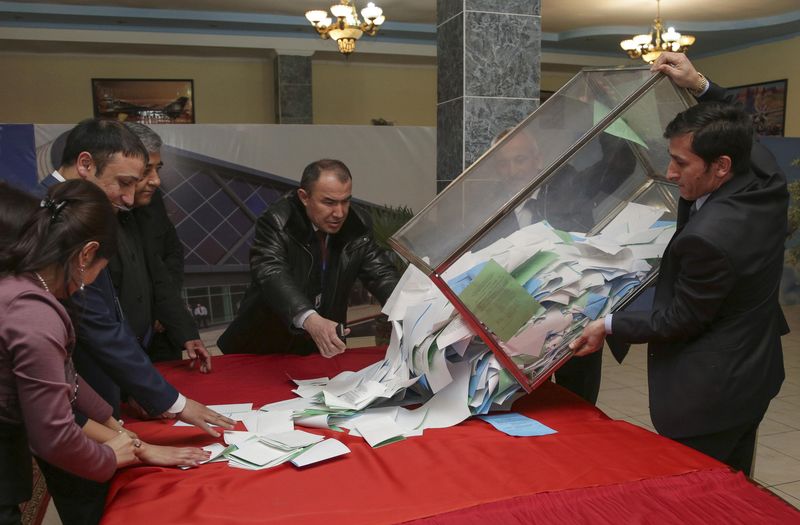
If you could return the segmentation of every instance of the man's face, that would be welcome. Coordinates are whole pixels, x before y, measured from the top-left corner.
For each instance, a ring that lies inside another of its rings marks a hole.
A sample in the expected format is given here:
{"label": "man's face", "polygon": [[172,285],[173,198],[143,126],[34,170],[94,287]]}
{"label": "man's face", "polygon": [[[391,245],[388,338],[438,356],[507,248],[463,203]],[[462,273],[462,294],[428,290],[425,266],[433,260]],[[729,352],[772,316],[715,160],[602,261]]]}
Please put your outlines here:
{"label": "man's face", "polygon": [[302,189],[298,190],[298,195],[305,207],[308,217],[315,226],[326,233],[335,234],[340,230],[348,214],[351,198],[352,180],[342,183],[334,172],[328,171],[322,171],[318,180],[312,185],[310,194]]}
{"label": "man's face", "polygon": [[708,164],[700,157],[695,154],[692,148],[693,133],[690,133],[669,138],[669,152],[671,160],[667,170],[667,179],[678,184],[681,197],[689,201],[693,201],[700,197],[713,191],[727,181],[729,177],[720,177],[719,172],[718,160]]}
{"label": "man's face", "polygon": [[541,161],[538,146],[534,138],[530,135],[524,132],[520,132],[504,143],[496,155],[495,160],[499,177],[505,179],[529,178],[538,173],[541,167]]}
{"label": "man's face", "polygon": [[134,203],[134,207],[139,207],[148,205],[151,201],[154,193],[160,186],[161,182],[159,173],[164,164],[161,160],[160,151],[149,152],[149,160],[145,168],[143,177],[136,185]]}
{"label": "man's face", "polygon": [[109,159],[102,172],[98,172],[95,177],[88,178],[100,187],[106,194],[117,212],[120,209],[129,209],[133,207],[136,185],[143,177],[145,165],[143,158],[126,157],[119,153],[115,153]]}

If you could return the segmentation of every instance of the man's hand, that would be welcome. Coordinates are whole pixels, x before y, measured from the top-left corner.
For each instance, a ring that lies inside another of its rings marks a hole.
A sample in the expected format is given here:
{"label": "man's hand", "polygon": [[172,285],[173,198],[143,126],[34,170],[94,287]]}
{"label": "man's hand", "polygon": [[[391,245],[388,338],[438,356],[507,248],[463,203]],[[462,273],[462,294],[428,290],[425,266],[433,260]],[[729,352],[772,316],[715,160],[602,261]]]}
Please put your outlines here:
{"label": "man's hand", "polygon": [[588,324],[584,329],[582,334],[570,344],[570,349],[574,351],[576,356],[581,357],[592,353],[602,349],[606,333],[605,328],[604,319],[601,318]]}
{"label": "man's hand", "polygon": [[661,72],[668,76],[677,86],[690,89],[696,89],[701,82],[701,76],[684,53],[666,52],[662,52],[650,68],[650,72]]}
{"label": "man's hand", "polygon": [[153,326],[154,332],[158,333],[162,333],[166,331],[166,328],[161,324],[159,320],[155,320]]}
{"label": "man's hand", "polygon": [[191,399],[187,398],[186,405],[182,411],[177,414],[177,418],[182,421],[196,426],[214,437],[218,437],[221,435],[209,426],[211,424],[216,425],[229,430],[234,428],[235,422],[228,418]]}
{"label": "man's hand", "polygon": [[211,371],[211,357],[209,352],[200,339],[186,341],[184,344],[184,349],[187,353],[190,360],[190,367],[194,367],[196,362],[200,360],[200,365],[199,369],[201,373],[207,373]]}
{"label": "man's hand", "polygon": [[[303,327],[311,336],[323,357],[329,358],[342,353],[346,350],[346,345],[338,336],[336,332],[337,323],[323,317],[316,313],[312,313],[304,322]],[[350,330],[346,329],[345,335],[349,334]]]}

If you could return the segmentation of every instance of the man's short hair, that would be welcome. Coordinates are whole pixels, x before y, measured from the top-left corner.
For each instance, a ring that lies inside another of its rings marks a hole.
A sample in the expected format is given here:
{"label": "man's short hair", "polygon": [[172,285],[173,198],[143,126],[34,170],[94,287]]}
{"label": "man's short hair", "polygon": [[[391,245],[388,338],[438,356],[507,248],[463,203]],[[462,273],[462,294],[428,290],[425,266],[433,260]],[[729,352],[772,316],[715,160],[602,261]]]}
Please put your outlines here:
{"label": "man's short hair", "polygon": [[156,132],[146,125],[136,122],[126,122],[123,124],[138,137],[144,146],[148,153],[159,152],[163,144],[161,137]]}
{"label": "man's short hair", "polygon": [[312,186],[319,178],[323,171],[329,172],[333,172],[337,177],[340,182],[345,183],[352,180],[351,173],[345,164],[341,161],[333,159],[322,159],[310,163],[303,171],[300,183],[301,188],[310,194]]}
{"label": "man's short hair", "polygon": [[667,126],[663,136],[668,139],[690,133],[693,134],[691,147],[694,153],[702,159],[707,165],[723,155],[730,156],[732,163],[731,171],[736,174],[748,171],[753,138],[753,129],[751,117],[737,106],[716,102],[708,102],[695,105],[677,115]]}
{"label": "man's short hair", "polygon": [[61,167],[73,166],[76,162],[80,153],[85,151],[91,154],[99,176],[102,172],[112,155],[119,153],[128,158],[142,158],[146,164],[149,157],[147,151],[139,138],[119,121],[91,118],[81,121],[68,134],[62,156]]}

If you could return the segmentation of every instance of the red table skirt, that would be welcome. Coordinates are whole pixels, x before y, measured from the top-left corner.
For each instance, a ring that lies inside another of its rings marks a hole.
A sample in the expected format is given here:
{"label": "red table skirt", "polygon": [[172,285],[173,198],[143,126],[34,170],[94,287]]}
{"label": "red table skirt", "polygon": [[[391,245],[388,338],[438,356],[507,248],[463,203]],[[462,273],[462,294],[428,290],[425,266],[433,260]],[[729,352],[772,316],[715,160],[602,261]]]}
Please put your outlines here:
{"label": "red table skirt", "polygon": [[[158,467],[138,467],[122,470],[113,480],[103,524],[180,523],[364,524],[399,523],[418,519],[432,523],[650,523],[671,522],[708,524],[729,514],[724,509],[732,504],[763,515],[781,517],[780,523],[789,523],[799,515],[791,507],[757,488],[716,461],[693,450],[625,422],[615,421],[570,393],[549,382],[516,403],[513,408],[559,431],[553,435],[529,438],[510,437],[479,420],[469,420],[453,428],[426,430],[424,435],[374,450],[362,439],[331,431],[322,432],[343,441],[352,451],[349,455],[303,469],[287,464],[261,471],[244,471],[219,463],[185,471]],[[159,366],[167,379],[186,395],[206,404],[254,402],[254,406],[292,397],[290,377],[299,379],[334,375],[345,369],[356,370],[383,357],[382,349],[355,350],[330,360],[315,356],[223,356],[214,359],[214,371],[206,376],[187,370],[181,362]],[[145,440],[160,444],[203,445],[215,441],[195,428],[175,427],[163,422],[144,422],[129,424]]]}

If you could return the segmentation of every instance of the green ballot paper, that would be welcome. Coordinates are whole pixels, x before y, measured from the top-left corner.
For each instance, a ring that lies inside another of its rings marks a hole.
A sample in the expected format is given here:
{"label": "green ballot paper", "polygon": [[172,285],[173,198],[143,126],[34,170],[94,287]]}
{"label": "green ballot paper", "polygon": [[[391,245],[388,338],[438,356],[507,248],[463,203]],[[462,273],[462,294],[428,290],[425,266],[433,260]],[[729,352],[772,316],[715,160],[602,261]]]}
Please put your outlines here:
{"label": "green ballot paper", "polygon": [[510,339],[541,307],[514,278],[514,277],[491,258],[480,272],[459,296],[461,300],[474,314],[481,321],[503,341]]}
{"label": "green ballot paper", "polygon": [[519,266],[513,270],[511,275],[519,284],[523,286],[531,279],[551,263],[559,257],[556,253],[548,251],[539,251]]}

